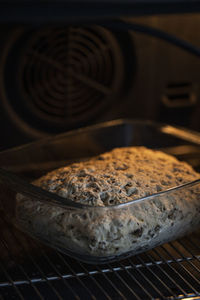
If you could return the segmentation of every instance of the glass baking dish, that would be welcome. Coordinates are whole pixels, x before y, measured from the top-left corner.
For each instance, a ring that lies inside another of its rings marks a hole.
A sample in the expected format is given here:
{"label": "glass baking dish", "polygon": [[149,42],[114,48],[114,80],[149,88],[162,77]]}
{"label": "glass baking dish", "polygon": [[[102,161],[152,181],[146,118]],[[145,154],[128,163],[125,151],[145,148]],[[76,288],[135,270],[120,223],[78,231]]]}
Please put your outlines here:
{"label": "glass baking dish", "polygon": [[116,261],[145,251],[186,234],[198,228],[200,224],[200,179],[159,193],[118,205],[106,207],[97,207],[77,203],[41,189],[31,184],[31,180],[40,176],[51,170],[75,161],[80,161],[104,152],[116,147],[133,146],[145,146],[149,148],[166,150],[175,147],[200,147],[200,137],[198,133],[194,133],[180,128],[149,122],[125,120],[118,120],[104,123],[62,134],[9,150],[0,153],[0,174],[1,204],[5,214],[16,227],[46,244],[68,255],[88,263],[103,263]]}

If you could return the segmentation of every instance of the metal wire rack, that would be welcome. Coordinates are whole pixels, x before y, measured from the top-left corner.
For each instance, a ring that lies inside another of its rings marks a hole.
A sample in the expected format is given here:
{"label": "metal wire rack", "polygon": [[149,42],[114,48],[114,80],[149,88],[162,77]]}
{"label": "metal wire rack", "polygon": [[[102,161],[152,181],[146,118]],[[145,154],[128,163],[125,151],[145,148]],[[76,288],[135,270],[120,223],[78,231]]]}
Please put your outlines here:
{"label": "metal wire rack", "polygon": [[[182,239],[163,245],[143,254],[115,263],[97,266],[98,265],[87,265],[42,245],[16,229],[10,222],[5,219],[3,210],[0,210],[0,226],[1,230],[0,245],[0,299],[49,299],[85,299],[143,299],[200,299],[200,232],[195,233]],[[200,160],[196,152],[195,161],[197,170],[199,170]],[[189,162],[191,159],[191,155],[187,154],[185,157]]]}
{"label": "metal wire rack", "polygon": [[1,256],[0,263],[0,277],[1,299],[182,299],[192,297],[196,299],[200,299],[200,255],[199,234],[197,233],[183,239],[164,245],[144,254],[113,264],[109,264],[101,266],[88,265],[84,264],[43,246],[18,231],[4,219],[2,213],[0,223],[2,230],[0,245]]}

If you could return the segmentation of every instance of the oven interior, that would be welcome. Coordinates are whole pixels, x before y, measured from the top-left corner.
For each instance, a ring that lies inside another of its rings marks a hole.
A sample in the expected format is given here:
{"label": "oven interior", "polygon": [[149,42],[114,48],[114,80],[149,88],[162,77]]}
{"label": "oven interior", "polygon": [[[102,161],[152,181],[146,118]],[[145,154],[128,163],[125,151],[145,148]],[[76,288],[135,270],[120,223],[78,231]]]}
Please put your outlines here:
{"label": "oven interior", "polygon": [[[200,24],[199,14],[191,14],[146,16],[144,17],[126,18],[122,20],[141,27],[139,31],[122,30],[116,27],[110,27],[107,20],[94,22],[52,23],[47,23],[39,25],[18,23],[14,25],[4,24],[0,27],[0,42],[1,46],[0,61],[0,125],[7,130],[0,130],[1,150],[32,141],[50,135],[86,126],[104,121],[121,118],[139,118],[180,125],[196,130],[200,130],[199,114],[200,110],[199,97],[199,60],[198,53],[192,53],[163,39],[162,33],[167,33],[191,43],[197,47],[199,46],[200,35],[197,29]],[[151,28],[163,31],[159,36],[157,32],[151,33]]]}
{"label": "oven interior", "polygon": [[[200,128],[199,114],[200,110],[199,70],[200,64],[198,55],[194,55],[161,39],[135,31],[123,31],[109,27],[107,21],[87,22],[77,22],[55,23],[48,22],[44,24],[5,23],[0,25],[0,127],[1,151],[40,139],[52,138],[53,135],[120,118],[127,118],[145,120],[150,120],[187,128],[196,131],[191,133],[195,141],[165,139],[161,149],[189,163],[200,172],[200,137],[198,132]],[[104,265],[87,265],[42,245],[14,228],[5,216],[5,212],[1,208],[0,269],[0,299],[187,299],[200,299],[200,255],[199,232],[168,244],[159,247],[143,254],[115,263]],[[200,34],[197,29],[200,24],[200,15],[194,12],[190,14],[172,14],[123,18],[127,22],[158,29],[188,41],[196,46],[200,46]],[[10,162],[9,168],[29,179],[39,175],[38,170],[45,172],[44,165],[35,164],[34,171],[17,162],[17,155],[10,151],[0,153],[1,167]],[[117,135],[121,134],[124,139],[122,143],[127,143],[132,132],[129,125],[120,125]],[[75,143],[79,152],[75,158],[80,158],[81,145],[77,146],[78,135],[68,143]],[[106,143],[103,133],[99,138],[99,143]],[[19,156],[22,160],[23,155],[17,147]],[[105,149],[94,147],[95,151]]]}

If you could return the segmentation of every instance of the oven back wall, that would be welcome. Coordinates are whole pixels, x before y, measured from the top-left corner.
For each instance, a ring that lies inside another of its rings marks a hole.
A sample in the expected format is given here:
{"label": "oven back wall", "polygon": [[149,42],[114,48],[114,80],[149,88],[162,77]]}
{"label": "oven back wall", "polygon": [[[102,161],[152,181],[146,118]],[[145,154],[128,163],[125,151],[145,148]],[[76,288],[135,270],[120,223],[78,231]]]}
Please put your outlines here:
{"label": "oven back wall", "polygon": [[[41,137],[103,121],[122,117],[141,118],[182,125],[196,130],[200,129],[199,115],[200,111],[199,98],[199,73],[200,63],[199,59],[175,47],[157,39],[136,33],[128,33],[112,32],[97,26],[84,28],[78,27],[61,25],[63,26],[43,27],[38,29],[19,26],[12,27],[6,26],[0,28],[0,44],[1,48],[0,59],[0,131],[1,149],[24,143]],[[200,47],[200,33],[197,29],[200,25],[200,15],[163,16],[136,18],[129,20],[135,22],[152,26],[163,30],[185,39]]]}

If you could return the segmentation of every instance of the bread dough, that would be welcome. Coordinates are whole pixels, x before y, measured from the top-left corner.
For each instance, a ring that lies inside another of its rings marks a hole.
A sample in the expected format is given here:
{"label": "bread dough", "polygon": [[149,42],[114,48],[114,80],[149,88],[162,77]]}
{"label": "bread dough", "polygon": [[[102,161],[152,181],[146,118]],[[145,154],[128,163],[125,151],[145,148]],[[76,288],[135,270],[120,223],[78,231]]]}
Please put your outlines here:
{"label": "bread dough", "polygon": [[[34,184],[68,199],[88,205],[83,209],[64,208],[34,200],[18,194],[16,212],[18,224],[25,230],[31,232],[33,236],[41,237],[52,245],[62,249],[69,249],[75,253],[85,254],[95,257],[109,257],[121,255],[125,253],[131,253],[135,254],[176,238],[193,230],[200,224],[200,183],[193,186],[189,186],[165,193],[157,194],[163,191],[199,179],[200,175],[193,170],[187,163],[178,161],[176,158],[159,151],[151,150],[144,147],[128,147],[124,148],[116,148],[109,152],[100,155],[83,162],[75,163],[53,171],[33,182]],[[159,194],[154,197],[147,198],[139,202],[134,200],[152,195]]]}

